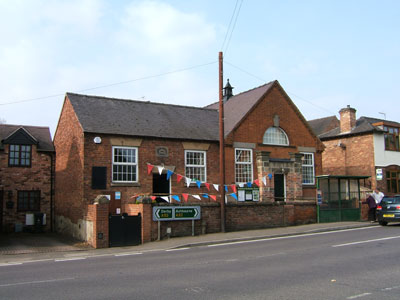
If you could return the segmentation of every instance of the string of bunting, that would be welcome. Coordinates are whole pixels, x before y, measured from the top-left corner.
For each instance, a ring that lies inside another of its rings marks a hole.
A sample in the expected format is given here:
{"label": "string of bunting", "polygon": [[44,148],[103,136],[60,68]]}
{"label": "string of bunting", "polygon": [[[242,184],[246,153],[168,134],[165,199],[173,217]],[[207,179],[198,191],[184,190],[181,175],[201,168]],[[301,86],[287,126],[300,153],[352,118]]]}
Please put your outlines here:
{"label": "string of bunting", "polygon": [[[189,187],[191,183],[195,183],[200,189],[202,182],[199,180],[195,180],[177,173],[165,168],[164,166],[157,166],[147,163],[147,172],[149,176],[156,166],[160,175],[161,175],[165,169],[167,173],[167,180],[171,179],[172,175],[176,176],[177,183],[180,183],[184,179],[186,186]],[[186,203],[189,195],[198,200],[201,200],[201,196],[204,198],[210,198],[215,201],[217,196],[206,193],[203,193],[199,195],[193,194],[182,193],[182,197]],[[229,185],[224,185],[225,191],[227,195],[232,197],[238,200],[236,193],[237,193],[237,184],[231,184]],[[261,180],[257,179],[252,182],[248,182],[245,184],[238,184],[239,187],[245,187],[245,185],[250,188],[254,184],[260,187],[260,181]],[[218,192],[221,184],[213,184],[205,182],[203,183],[209,192],[211,186]],[[262,182],[264,186],[267,186],[267,176],[270,180],[272,178],[272,174],[267,174],[269,175],[262,177]],[[171,199],[181,202],[180,196],[176,195],[170,195]],[[169,196],[159,197],[170,203]],[[154,201],[156,198],[156,196],[149,196]],[[229,188],[231,189],[232,193],[229,193]]]}

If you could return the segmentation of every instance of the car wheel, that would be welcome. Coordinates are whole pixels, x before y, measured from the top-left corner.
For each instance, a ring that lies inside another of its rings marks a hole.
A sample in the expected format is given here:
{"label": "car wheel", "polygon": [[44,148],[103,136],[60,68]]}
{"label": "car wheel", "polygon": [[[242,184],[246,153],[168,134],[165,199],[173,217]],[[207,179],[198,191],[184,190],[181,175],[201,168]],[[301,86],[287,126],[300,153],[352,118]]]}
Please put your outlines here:
{"label": "car wheel", "polygon": [[379,224],[383,226],[385,226],[389,223],[386,221],[379,221]]}

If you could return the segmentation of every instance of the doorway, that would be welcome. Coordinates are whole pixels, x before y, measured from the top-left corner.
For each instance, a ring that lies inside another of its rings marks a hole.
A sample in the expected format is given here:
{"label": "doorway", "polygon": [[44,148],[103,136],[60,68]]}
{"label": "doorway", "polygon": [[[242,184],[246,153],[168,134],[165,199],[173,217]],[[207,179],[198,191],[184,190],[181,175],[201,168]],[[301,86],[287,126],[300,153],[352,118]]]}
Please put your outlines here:
{"label": "doorway", "polygon": [[276,174],[275,172],[274,177],[274,195],[275,201],[285,201],[285,175],[283,174]]}
{"label": "doorway", "polygon": [[155,201],[159,203],[162,202],[166,202],[165,200],[160,197],[162,196],[169,196],[170,194],[170,182],[167,178],[167,174],[161,174],[153,173],[153,195],[157,197]]}

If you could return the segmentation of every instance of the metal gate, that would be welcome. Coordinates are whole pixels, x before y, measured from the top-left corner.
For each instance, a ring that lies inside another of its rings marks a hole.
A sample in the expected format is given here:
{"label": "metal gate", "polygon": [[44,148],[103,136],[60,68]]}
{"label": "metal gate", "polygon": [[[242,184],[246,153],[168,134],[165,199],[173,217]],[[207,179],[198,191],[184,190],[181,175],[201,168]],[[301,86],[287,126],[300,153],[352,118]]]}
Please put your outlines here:
{"label": "metal gate", "polygon": [[141,216],[129,216],[126,214],[121,215],[109,215],[109,247],[139,245],[141,242]]}

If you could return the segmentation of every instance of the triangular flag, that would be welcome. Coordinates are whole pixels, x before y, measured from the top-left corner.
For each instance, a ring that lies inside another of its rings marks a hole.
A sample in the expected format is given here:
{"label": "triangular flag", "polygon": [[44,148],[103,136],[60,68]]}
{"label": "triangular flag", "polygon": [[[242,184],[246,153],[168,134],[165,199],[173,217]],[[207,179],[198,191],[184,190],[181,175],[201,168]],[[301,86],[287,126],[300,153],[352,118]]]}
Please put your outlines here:
{"label": "triangular flag", "polygon": [[205,192],[202,196],[205,198],[209,198],[209,195],[206,193]]}
{"label": "triangular flag", "polygon": [[150,197],[152,201],[155,201],[156,200],[156,196],[152,196]]}
{"label": "triangular flag", "polygon": [[237,195],[234,193],[230,193],[232,194],[228,194],[231,196],[237,200],[238,200]]}
{"label": "triangular flag", "polygon": [[271,181],[272,177],[272,174],[270,173],[269,172],[268,177]]}
{"label": "triangular flag", "polygon": [[137,201],[140,201],[142,197],[140,196],[138,196],[137,199]]}
{"label": "triangular flag", "polygon": [[185,177],[187,187],[189,187],[191,183],[191,179],[187,177]]}
{"label": "triangular flag", "polygon": [[182,197],[183,197],[185,202],[187,202],[188,198],[188,194],[186,193],[182,193]]}
{"label": "triangular flag", "polygon": [[163,169],[164,171],[164,167],[162,166],[158,166],[159,173],[161,176]]}
{"label": "triangular flag", "polygon": [[205,183],[205,185],[209,192],[210,188],[210,184],[209,183]]}
{"label": "triangular flag", "polygon": [[236,193],[237,192],[236,187],[237,186],[233,184],[232,186],[231,184],[231,187],[234,193]]}
{"label": "triangular flag", "polygon": [[247,182],[247,187],[251,188],[252,187],[252,183],[251,182]]}
{"label": "triangular flag", "polygon": [[168,196],[162,196],[161,198],[168,202],[170,202],[170,200]]}
{"label": "triangular flag", "polygon": [[228,186],[226,184],[224,187],[226,192],[228,192]]}
{"label": "triangular flag", "polygon": [[199,189],[201,186],[201,181],[197,180],[196,183]]}
{"label": "triangular flag", "polygon": [[219,191],[219,185],[217,184],[213,184],[214,189],[218,191]]}
{"label": "triangular flag", "polygon": [[239,183],[239,187],[243,188],[244,187],[244,183]]}
{"label": "triangular flag", "polygon": [[217,199],[216,195],[210,195],[210,198],[215,201],[216,201],[216,197]]}
{"label": "triangular flag", "polygon": [[147,164],[147,168],[148,176],[150,174],[154,166],[150,164]]}
{"label": "triangular flag", "polygon": [[254,182],[259,188],[260,184],[259,179],[255,179],[257,180],[254,180]]}
{"label": "triangular flag", "polygon": [[168,170],[167,171],[167,179],[168,181],[173,173],[172,171]]}
{"label": "triangular flag", "polygon": [[192,197],[197,198],[195,199],[201,200],[200,196],[198,195],[192,195]]}
{"label": "triangular flag", "polygon": [[266,177],[265,175],[262,179],[262,181],[265,187],[267,185],[266,178]]}
{"label": "triangular flag", "polygon": [[177,182],[179,183],[183,177],[182,175],[178,174],[177,175]]}
{"label": "triangular flag", "polygon": [[180,196],[174,195],[173,194],[172,199],[173,199],[179,202],[181,201],[179,197]]}

